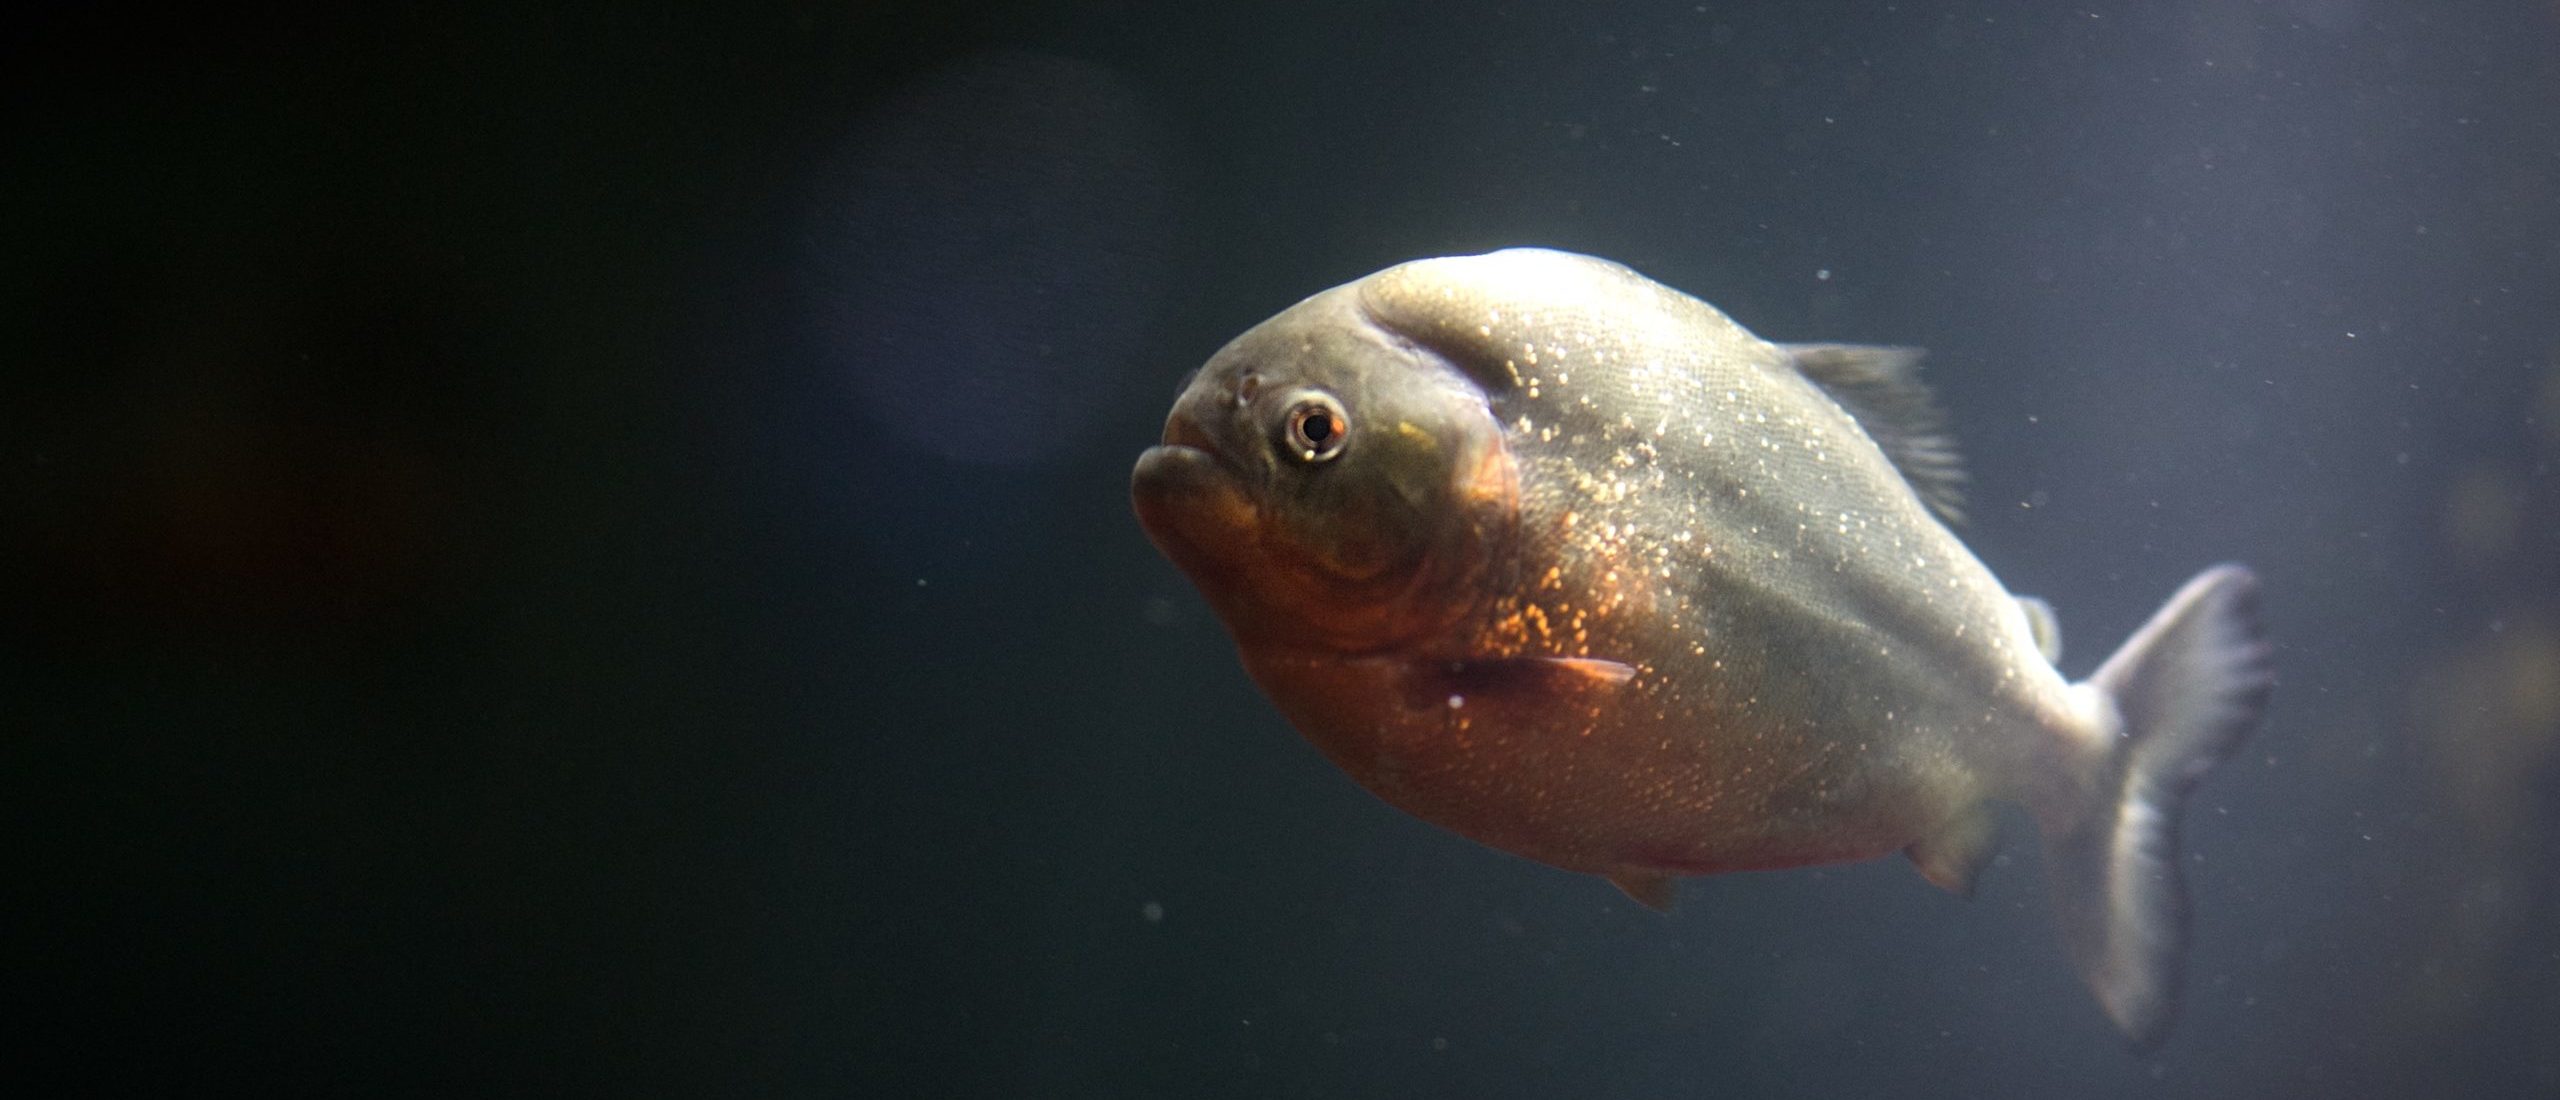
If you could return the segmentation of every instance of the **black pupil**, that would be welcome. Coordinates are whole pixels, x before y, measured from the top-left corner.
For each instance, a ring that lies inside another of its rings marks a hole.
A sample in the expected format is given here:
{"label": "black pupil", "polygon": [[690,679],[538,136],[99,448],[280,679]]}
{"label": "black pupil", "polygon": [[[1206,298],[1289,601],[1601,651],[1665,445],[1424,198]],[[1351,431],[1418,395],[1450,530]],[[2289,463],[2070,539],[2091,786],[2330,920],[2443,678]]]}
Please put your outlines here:
{"label": "black pupil", "polygon": [[1322,447],[1335,433],[1335,425],[1330,415],[1322,410],[1310,411],[1303,419],[1301,429],[1304,436],[1312,446]]}

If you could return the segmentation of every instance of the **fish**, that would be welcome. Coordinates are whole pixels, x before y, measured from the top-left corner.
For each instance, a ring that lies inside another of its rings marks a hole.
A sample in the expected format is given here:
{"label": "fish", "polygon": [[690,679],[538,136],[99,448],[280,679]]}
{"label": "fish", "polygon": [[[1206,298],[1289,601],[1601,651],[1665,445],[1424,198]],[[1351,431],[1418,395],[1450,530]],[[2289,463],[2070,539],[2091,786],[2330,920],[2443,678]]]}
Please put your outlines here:
{"label": "fish", "polygon": [[1132,506],[1152,543],[1196,587],[1234,641],[1245,671],[1290,723],[1351,778],[1395,807],[1487,846],[1611,882],[1637,901],[1667,911],[1679,877],[1906,856],[1931,884],[1967,896],[1997,846],[1992,804],[2023,805],[2042,835],[2048,894],[2072,962],[2113,1024],[2139,1049],[2160,1043],[2174,1017],[2187,927],[2177,828],[2187,794],[2261,719],[2275,680],[2252,571],[2226,563],[2198,573],[2084,681],[2059,672],[2060,630],[2043,601],[2011,594],[1958,537],[1963,464],[1911,348],[1764,341],[1708,303],[1595,256],[1526,248],[1406,262],[1309,297],[1237,336],[1194,371],[1131,477]]}

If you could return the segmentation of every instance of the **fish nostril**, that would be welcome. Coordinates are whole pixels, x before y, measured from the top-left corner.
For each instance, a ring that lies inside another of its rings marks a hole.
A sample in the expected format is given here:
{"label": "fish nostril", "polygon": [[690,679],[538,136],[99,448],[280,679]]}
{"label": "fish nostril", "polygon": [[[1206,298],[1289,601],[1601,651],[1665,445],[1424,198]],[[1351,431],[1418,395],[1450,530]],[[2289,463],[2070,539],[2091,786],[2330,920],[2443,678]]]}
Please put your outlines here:
{"label": "fish nostril", "polygon": [[1261,381],[1258,372],[1248,370],[1240,374],[1236,387],[1236,404],[1242,406],[1250,403],[1258,393]]}

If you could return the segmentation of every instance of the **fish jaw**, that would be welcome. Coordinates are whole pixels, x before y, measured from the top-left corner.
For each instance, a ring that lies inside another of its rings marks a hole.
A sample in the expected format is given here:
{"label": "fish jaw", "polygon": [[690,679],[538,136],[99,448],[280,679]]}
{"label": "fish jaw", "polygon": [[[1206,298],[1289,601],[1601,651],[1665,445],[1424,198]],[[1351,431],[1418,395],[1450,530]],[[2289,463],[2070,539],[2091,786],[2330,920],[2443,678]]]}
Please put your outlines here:
{"label": "fish jaw", "polygon": [[1344,599],[1342,579],[1323,572],[1284,537],[1274,537],[1274,513],[1265,503],[1259,485],[1186,408],[1177,408],[1167,425],[1163,443],[1143,451],[1132,473],[1132,504],[1141,524],[1160,551],[1193,582],[1240,645],[1278,639],[1294,645],[1318,645],[1340,651],[1354,650],[1400,626],[1397,604]]}
{"label": "fish jaw", "polygon": [[1178,412],[1168,420],[1162,443],[1143,451],[1132,473],[1132,505],[1152,543],[1214,601],[1225,605],[1247,580],[1248,560],[1257,544],[1261,513],[1240,472],[1219,453],[1213,440],[1194,420]]}

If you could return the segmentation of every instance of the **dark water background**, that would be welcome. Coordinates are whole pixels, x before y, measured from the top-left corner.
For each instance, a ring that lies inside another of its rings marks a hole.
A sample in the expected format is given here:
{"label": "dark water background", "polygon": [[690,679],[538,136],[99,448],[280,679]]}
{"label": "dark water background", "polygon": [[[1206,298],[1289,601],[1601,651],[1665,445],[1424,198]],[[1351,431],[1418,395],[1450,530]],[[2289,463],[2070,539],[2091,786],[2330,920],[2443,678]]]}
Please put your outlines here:
{"label": "dark water background", "polygon": [[[376,6],[334,16],[63,5],[15,18],[0,183],[0,969],[16,1024],[6,1074],[104,1094],[1366,1097],[2560,1095],[2560,7],[2540,2],[1531,3],[638,6],[603,16],[502,5]],[[2125,1053],[2062,960],[2021,816],[1977,899],[1955,901],[1897,862],[1692,881],[1667,919],[1590,882],[1477,848],[1388,810],[1335,773],[1255,696],[1206,611],[1129,518],[1124,481],[1183,373],[1243,327],[1306,294],[1401,259],[1519,243],[1597,252],[1703,296],[1770,337],[1923,344],[1973,460],[1972,546],[2015,588],[2053,600],[2081,674],[2197,567],[2236,558],[2262,571],[2284,677],[2268,727],[2200,791],[2187,821],[2195,938],[2183,1024],[2156,1054]]]}

